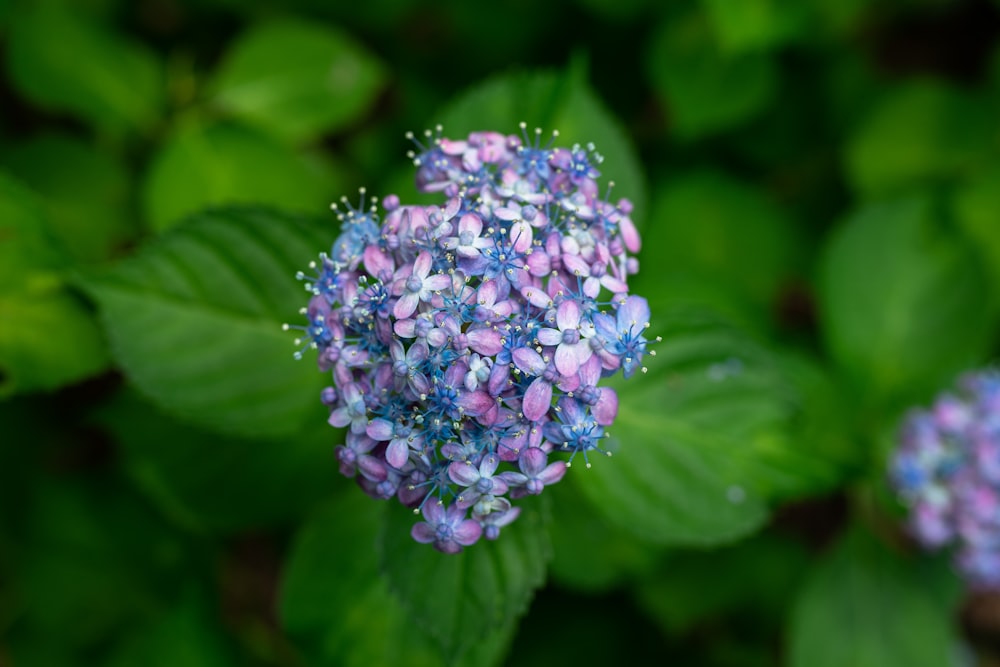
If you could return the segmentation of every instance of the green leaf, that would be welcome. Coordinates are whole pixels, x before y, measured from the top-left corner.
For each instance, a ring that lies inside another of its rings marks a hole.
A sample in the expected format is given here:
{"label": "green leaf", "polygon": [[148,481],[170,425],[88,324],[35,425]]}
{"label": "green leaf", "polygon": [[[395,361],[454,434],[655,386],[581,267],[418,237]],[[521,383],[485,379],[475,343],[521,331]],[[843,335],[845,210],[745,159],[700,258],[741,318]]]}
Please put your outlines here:
{"label": "green leaf", "polygon": [[906,199],[866,206],[855,213],[829,238],[820,267],[819,283],[823,332],[830,354],[852,380],[861,400],[890,399],[900,404],[924,397],[963,369],[982,362],[988,352],[996,311],[986,287],[989,276],[967,244],[936,226],[935,212],[926,199]]}
{"label": "green leaf", "polygon": [[48,110],[75,114],[103,130],[116,132],[146,130],[159,118],[164,102],[164,77],[160,64],[146,47],[106,30],[84,17],[49,3],[23,3],[14,18],[18,29],[10,32],[7,56],[7,71],[14,85],[27,99]]}
{"label": "green leaf", "polygon": [[73,295],[54,286],[0,294],[0,397],[16,393],[52,390],[97,374],[108,367],[110,359],[102,333],[92,313]]}
{"label": "green leaf", "polygon": [[985,138],[992,136],[992,117],[988,108],[982,101],[956,89],[935,81],[914,81],[891,89],[874,107],[849,139],[845,157],[847,176],[856,190],[865,195],[883,195],[957,175],[973,167],[990,147]]}
{"label": "green leaf", "polygon": [[415,520],[412,514],[395,507],[388,514],[380,541],[379,560],[392,592],[398,596],[413,622],[435,640],[449,662],[462,663],[462,657],[481,643],[500,643],[499,639],[510,635],[511,625],[526,610],[535,590],[543,584],[550,553],[549,541],[541,509],[529,502],[523,502],[521,515],[494,541],[483,540],[455,555],[440,553],[428,545],[416,543],[409,534]]}
{"label": "green leaf", "polygon": [[717,39],[725,51],[734,53],[770,49],[781,45],[800,37],[807,26],[807,8],[804,3],[792,5],[773,0],[701,0],[701,4],[706,11]]}
{"label": "green leaf", "polygon": [[129,177],[125,167],[109,152],[96,150],[92,145],[69,135],[52,133],[40,135],[6,148],[0,158],[0,163],[40,195],[53,234],[70,256],[78,260],[92,262],[109,258],[135,234],[129,214]]}
{"label": "green leaf", "polygon": [[42,637],[49,641],[58,635],[58,643],[76,649],[105,643],[133,623],[139,623],[154,616],[159,601],[170,596],[177,581],[190,576],[182,539],[170,530],[135,496],[108,477],[96,477],[88,485],[72,478],[35,477],[30,499],[22,498],[21,512],[26,512],[29,531],[21,545],[14,589],[22,604],[19,628],[28,636]]}
{"label": "green leaf", "polygon": [[[660,186],[651,209],[651,219],[658,221],[646,229],[640,261],[644,267],[670,267],[671,272],[686,273],[721,284],[736,297],[752,302],[762,312],[769,313],[781,287],[795,274],[801,252],[797,229],[788,215],[761,191],[719,172],[709,171],[694,171]],[[635,293],[644,293],[640,286],[645,282],[661,283],[664,271],[640,272],[636,277]]]}
{"label": "green leaf", "polygon": [[281,330],[282,321],[299,322],[298,311],[309,299],[293,275],[329,244],[335,230],[325,221],[255,208],[227,208],[194,216],[184,225],[155,240],[107,274],[86,279],[85,286],[98,302],[115,357],[133,384],[165,411],[210,429],[250,437],[277,437],[297,434],[314,415],[324,379],[312,361],[294,362],[291,334]]}
{"label": "green leaf", "polygon": [[600,167],[602,179],[615,181],[614,196],[629,198],[635,205],[634,219],[640,224],[645,218],[646,195],[642,169],[635,151],[621,125],[606,108],[587,83],[581,72],[572,70],[566,73],[539,72],[505,75],[491,79],[464,92],[436,115],[435,120],[443,125],[446,136],[461,137],[473,131],[491,130],[507,134],[517,133],[519,122],[526,122],[530,141],[534,141],[534,128],[542,128],[542,143],[546,142],[552,130],[559,130],[557,145],[568,146],[593,142],[604,160]]}
{"label": "green leaf", "polygon": [[550,570],[552,577],[559,585],[591,593],[608,591],[629,578],[637,578],[650,570],[662,550],[645,542],[595,513],[576,484],[562,483],[545,489],[546,496],[551,498],[554,519],[549,527],[553,548],[553,558]]}
{"label": "green leaf", "polygon": [[789,631],[789,654],[791,667],[938,667],[954,663],[952,628],[953,599],[939,592],[952,587],[953,576],[943,562],[905,558],[891,552],[859,529],[852,529],[813,572],[800,591],[792,612]]}
{"label": "green leaf", "polygon": [[568,475],[605,519],[643,539],[660,544],[709,546],[736,539],[756,530],[768,516],[763,495],[767,486],[742,459],[753,459],[754,440],[782,430],[794,409],[788,388],[766,353],[733,329],[694,313],[653,313],[654,332],[662,333],[663,341],[654,346],[658,356],[649,360],[650,374],[614,383],[619,393],[619,414],[609,430],[614,458],[597,461],[589,471],[574,468]]}
{"label": "green leaf", "polygon": [[296,142],[308,141],[328,132],[340,129],[357,120],[371,107],[386,78],[385,69],[371,54],[342,31],[330,27],[290,20],[261,23],[242,35],[231,46],[211,85],[211,100],[224,110],[285,140]]}
{"label": "green leaf", "polygon": [[279,607],[282,626],[295,640],[311,649],[312,664],[326,664],[347,667],[369,667],[373,665],[405,665],[409,667],[435,667],[444,664],[435,645],[411,621],[399,601],[391,595],[386,581],[378,571],[374,550],[387,508],[386,504],[368,497],[356,489],[351,489],[322,508],[298,531],[283,571]]}
{"label": "green leaf", "polygon": [[[125,471],[174,523],[193,531],[229,533],[272,525],[303,513],[331,491],[336,472],[330,445],[338,436],[324,424],[325,409],[317,403],[316,426],[311,426],[303,433],[278,440],[248,440],[216,435],[188,427],[166,417],[141,400],[132,392],[122,392],[99,414],[99,419],[116,438]],[[223,489],[219,484],[220,479],[227,479]]]}
{"label": "green leaf", "polygon": [[145,216],[156,229],[161,230],[177,223],[185,216],[214,205],[237,203],[257,203],[304,211],[325,211],[334,197],[339,195],[340,181],[330,164],[317,156],[298,152],[255,130],[231,124],[203,125],[195,122],[184,127],[165,142],[154,159],[143,186],[142,198]]}
{"label": "green leaf", "polygon": [[952,204],[954,216],[970,241],[974,243],[992,274],[993,294],[1000,295],[1000,224],[996,224],[1000,218],[1000,164],[993,164],[988,168],[978,172],[959,187],[954,196]]}
{"label": "green leaf", "polygon": [[108,667],[133,667],[138,664],[147,667],[224,667],[237,664],[232,648],[226,639],[225,630],[218,621],[213,606],[201,591],[185,591],[184,600],[148,623],[137,632],[126,637],[116,648],[107,664]]}
{"label": "green leaf", "polygon": [[685,550],[668,553],[655,571],[644,577],[634,590],[637,601],[669,635],[678,636],[689,632],[692,626],[714,618],[739,615],[743,623],[765,623],[784,617],[797,584],[808,570],[808,556],[803,545],[787,538],[764,534],[725,548],[708,551]]}
{"label": "green leaf", "polygon": [[672,132],[683,139],[697,139],[738,126],[763,111],[770,103],[776,92],[778,81],[777,67],[768,55],[760,53],[724,54],[715,43],[706,18],[698,12],[677,19],[669,18],[654,33],[646,60],[646,70],[653,88],[666,102]]}
{"label": "green leaf", "polygon": [[65,259],[62,251],[49,229],[42,202],[35,194],[15,180],[0,171],[0,289],[7,291],[37,284],[40,280],[49,285],[52,281],[52,275],[65,269]]}

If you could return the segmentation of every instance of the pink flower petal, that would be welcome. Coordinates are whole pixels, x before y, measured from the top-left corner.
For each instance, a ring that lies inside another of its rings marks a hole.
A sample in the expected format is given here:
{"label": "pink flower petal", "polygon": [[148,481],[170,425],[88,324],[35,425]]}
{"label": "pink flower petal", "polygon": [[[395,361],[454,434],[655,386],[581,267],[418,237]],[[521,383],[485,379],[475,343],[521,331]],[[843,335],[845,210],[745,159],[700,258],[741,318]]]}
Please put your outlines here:
{"label": "pink flower petal", "polygon": [[616,417],[618,409],[618,398],[616,393],[613,389],[605,387],[599,389],[600,397],[597,401],[591,408],[591,412],[598,424],[603,426],[607,426],[613,423]]}
{"label": "pink flower petal", "polygon": [[405,465],[408,459],[409,449],[405,438],[397,438],[392,440],[386,450],[385,456],[388,463],[395,468],[400,469]]}
{"label": "pink flower petal", "polygon": [[475,543],[481,537],[482,529],[479,523],[471,518],[460,523],[455,529],[453,535],[455,542],[464,546],[469,546]]}
{"label": "pink flower petal", "polygon": [[522,405],[522,411],[526,419],[534,422],[542,418],[548,411],[551,406],[552,388],[551,384],[538,377],[529,386],[525,393]]}

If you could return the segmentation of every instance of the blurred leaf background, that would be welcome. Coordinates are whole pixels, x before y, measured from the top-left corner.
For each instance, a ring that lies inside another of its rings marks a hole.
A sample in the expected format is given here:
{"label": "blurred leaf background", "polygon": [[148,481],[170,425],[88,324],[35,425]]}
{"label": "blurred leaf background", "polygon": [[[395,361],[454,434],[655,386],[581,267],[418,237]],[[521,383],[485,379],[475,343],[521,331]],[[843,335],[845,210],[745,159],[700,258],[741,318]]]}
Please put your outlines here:
{"label": "blurred leaf background", "polygon": [[[922,554],[907,540],[885,481],[885,459],[898,419],[909,405],[925,403],[960,372],[995,360],[1000,332],[1000,3],[989,0],[559,0],[547,3],[380,0],[357,4],[301,0],[1,0],[0,5],[0,666],[87,665],[170,667],[416,665],[670,664],[707,666],[886,667],[997,664],[997,600],[964,596],[944,557]],[[632,198],[645,241],[632,291],[649,298],[660,343],[647,375],[618,386],[622,401],[610,458],[573,471],[499,540],[448,559],[408,542],[408,512],[370,500],[338,475],[319,392],[326,382],[310,362],[296,363],[281,322],[294,321],[306,298],[294,277],[339,231],[327,206],[343,196],[399,194],[404,202],[428,201],[416,193],[404,133],[442,124],[450,137],[483,128],[516,134],[521,120],[567,142],[595,142],[617,195]]]}

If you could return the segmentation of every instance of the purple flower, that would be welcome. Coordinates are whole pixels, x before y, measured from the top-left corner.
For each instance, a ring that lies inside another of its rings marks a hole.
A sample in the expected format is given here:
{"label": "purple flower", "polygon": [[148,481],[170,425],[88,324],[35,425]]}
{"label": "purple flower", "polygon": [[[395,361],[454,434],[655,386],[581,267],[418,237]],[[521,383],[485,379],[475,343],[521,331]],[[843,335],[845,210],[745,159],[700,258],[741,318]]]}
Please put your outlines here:
{"label": "purple flower", "polygon": [[585,320],[581,320],[581,312],[577,302],[565,299],[557,308],[555,322],[557,328],[541,328],[537,334],[538,341],[544,346],[555,346],[554,363],[559,372],[568,377],[578,373],[580,365],[586,362],[591,356],[593,352],[587,339],[593,336],[595,332],[593,324]]}
{"label": "purple flower", "polygon": [[910,509],[909,528],[916,539],[929,549],[953,548],[955,566],[972,588],[1000,589],[1000,427],[1000,405],[996,400],[996,387],[1000,386],[1000,371],[989,370],[966,375],[958,382],[958,391],[942,393],[930,409],[913,411],[907,415],[900,430],[898,446],[889,462],[890,479],[903,503]]}
{"label": "purple flower", "polygon": [[424,504],[423,515],[426,521],[415,524],[411,531],[412,538],[421,543],[431,543],[440,551],[453,554],[461,551],[462,547],[474,544],[482,534],[482,528],[479,522],[466,518],[466,511],[456,505],[446,507],[439,503],[431,501]]}
{"label": "purple flower", "polygon": [[[618,395],[600,382],[621,368],[627,378],[637,370],[646,351],[649,310],[644,299],[628,295],[628,277],[636,272],[639,238],[631,219],[632,203],[600,198],[597,166],[602,160],[592,146],[564,148],[529,137],[522,126],[523,137],[481,131],[460,139],[445,138],[440,130],[425,133],[412,154],[421,191],[442,194],[440,205],[404,205],[393,195],[383,198],[384,218],[364,198],[356,209],[345,200],[337,213],[342,228],[330,251],[298,276],[308,289],[304,325],[286,327],[300,331],[299,352],[315,347],[320,370],[332,374],[332,386],[321,392],[331,425],[347,429],[345,444],[336,449],[341,471],[375,499],[397,498],[404,506],[422,508],[425,520],[412,529],[414,539],[453,554],[484,535],[492,540],[522,512],[510,501],[536,494],[562,478],[577,452],[600,451],[600,440],[618,412]],[[981,495],[969,501],[988,512],[991,498]],[[960,411],[944,409],[955,424],[963,424]],[[568,452],[570,460],[548,461],[559,452]],[[991,401],[1000,405],[1000,388],[993,388]],[[992,449],[981,446],[980,458],[989,459]],[[963,534],[978,535],[976,526],[965,526]],[[1000,464],[987,468],[1000,478]]]}

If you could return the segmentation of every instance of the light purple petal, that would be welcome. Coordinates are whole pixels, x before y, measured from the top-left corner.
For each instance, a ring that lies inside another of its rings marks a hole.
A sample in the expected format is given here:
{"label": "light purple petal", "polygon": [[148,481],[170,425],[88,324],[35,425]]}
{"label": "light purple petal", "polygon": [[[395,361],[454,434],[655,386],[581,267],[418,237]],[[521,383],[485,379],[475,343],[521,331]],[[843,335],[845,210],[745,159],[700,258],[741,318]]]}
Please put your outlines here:
{"label": "light purple petal", "polygon": [[[416,320],[412,319],[399,319],[394,323],[393,328],[394,332],[399,336],[403,338],[415,338],[415,328]],[[394,309],[394,315],[395,313],[395,307]]]}
{"label": "light purple petal", "polygon": [[563,254],[562,259],[564,265],[571,274],[579,276],[586,277],[590,275],[591,271],[590,267],[585,260],[578,255],[572,254]]}
{"label": "light purple petal", "polygon": [[426,251],[421,251],[413,265],[413,274],[423,279],[428,277],[432,264],[432,256]]}
{"label": "light purple petal", "polygon": [[480,465],[479,472],[480,476],[489,478],[493,476],[497,469],[499,464],[499,458],[494,454],[488,454],[483,459]]}
{"label": "light purple petal", "polygon": [[528,447],[519,455],[519,466],[524,475],[530,478],[536,477],[545,467],[547,463],[547,455],[544,450],[538,447]]}
{"label": "light purple petal", "polygon": [[547,366],[544,360],[538,353],[531,349],[522,347],[514,350],[512,354],[512,359],[518,369],[531,376],[540,376],[545,370]]}
{"label": "light purple petal", "polygon": [[618,398],[616,392],[612,389],[606,387],[599,389],[600,396],[596,403],[592,406],[591,411],[598,424],[605,426],[612,424],[616,417],[618,409]]}
{"label": "light purple petal", "polygon": [[557,370],[562,374],[568,376],[576,374],[579,369],[580,362],[578,361],[576,349],[579,344],[575,345],[569,345],[564,343],[559,345],[556,349],[554,357],[554,362]]}
{"label": "light purple petal", "polygon": [[458,227],[458,233],[470,232],[475,236],[479,237],[483,226],[482,221],[479,216],[471,213],[465,213],[460,219]]}
{"label": "light purple petal", "polygon": [[365,455],[358,458],[358,466],[360,471],[365,478],[377,482],[384,481],[388,476],[388,472],[384,464],[373,456]]}
{"label": "light purple petal", "polygon": [[536,337],[541,344],[547,346],[552,346],[559,345],[562,341],[562,333],[558,330],[550,328],[542,328],[537,331]]}
{"label": "light purple petal", "polygon": [[477,292],[478,303],[483,306],[488,307],[492,307],[496,300],[498,294],[496,281],[491,279],[483,282],[478,289]]}
{"label": "light purple petal", "polygon": [[474,351],[482,355],[489,356],[494,356],[500,352],[503,348],[502,338],[499,332],[493,329],[484,329],[471,330],[467,333],[467,337],[469,345]]}
{"label": "light purple petal", "polygon": [[461,522],[455,529],[453,535],[455,542],[464,546],[469,546],[475,543],[481,537],[482,529],[479,523],[473,519],[468,519]]}
{"label": "light purple petal", "polygon": [[420,543],[427,544],[433,542],[436,538],[436,533],[434,528],[429,524],[425,522],[421,522],[414,525],[411,530],[411,535],[414,540]]}
{"label": "light purple petal", "polygon": [[407,442],[405,438],[395,438],[390,443],[387,448],[385,453],[386,461],[395,468],[400,469],[405,465],[408,459],[409,449]]}
{"label": "light purple petal", "polygon": [[409,317],[416,309],[419,302],[419,293],[406,293],[397,301],[393,309],[393,314],[399,321]]}
{"label": "light purple petal", "polygon": [[476,392],[464,393],[458,397],[457,403],[464,409],[466,414],[475,417],[485,413],[494,405],[494,399],[484,391],[474,391]]}
{"label": "light purple petal", "polygon": [[387,441],[391,439],[394,431],[394,426],[392,422],[383,418],[377,418],[372,420],[367,424],[366,431],[368,436],[377,441]]}
{"label": "light purple petal", "polygon": [[629,296],[619,307],[617,313],[617,319],[618,329],[622,331],[627,331],[630,327],[634,325],[640,328],[644,326],[650,319],[650,310],[646,299],[636,296]]}
{"label": "light purple petal", "polygon": [[[535,307],[545,309],[551,307],[552,303],[551,297],[542,289],[536,286],[529,286],[521,290],[522,296]],[[546,269],[546,274],[549,269]]]}
{"label": "light purple petal", "polygon": [[423,505],[423,514],[427,522],[435,526],[445,520],[446,512],[445,508],[440,501],[430,500]]}
{"label": "light purple petal", "polygon": [[480,472],[475,466],[465,460],[464,462],[453,462],[448,467],[448,475],[455,483],[465,487],[471,486],[477,483],[480,478]]}
{"label": "light purple petal", "polygon": [[394,269],[393,257],[377,245],[370,245],[365,248],[363,255],[363,259],[365,268],[368,273],[373,276],[380,276],[383,272],[392,273]]}
{"label": "light purple petal", "polygon": [[452,282],[451,276],[447,274],[435,274],[424,279],[423,286],[424,290],[435,291],[441,291],[451,286]]}
{"label": "light purple petal", "polygon": [[579,307],[575,301],[567,299],[560,304],[557,310],[556,317],[557,326],[561,330],[576,328],[580,320],[580,312]]}
{"label": "light purple petal", "polygon": [[557,461],[547,466],[541,473],[537,475],[537,479],[547,485],[553,484],[561,480],[567,470],[565,461]]}
{"label": "light purple petal", "polygon": [[638,232],[631,218],[627,216],[623,216],[619,222],[621,234],[627,249],[633,253],[638,253],[641,247],[641,240]]}
{"label": "light purple petal", "polygon": [[525,417],[531,421],[537,421],[548,412],[551,406],[552,388],[551,384],[538,377],[529,386],[524,395],[522,406],[522,411]]}
{"label": "light purple petal", "polygon": [[512,225],[510,231],[510,237],[513,244],[513,249],[522,254],[532,246],[533,231],[530,225],[524,222],[517,222]]}
{"label": "light purple petal", "polygon": [[352,422],[352,418],[349,410],[345,405],[332,411],[327,422],[333,426],[341,428],[346,426]]}

